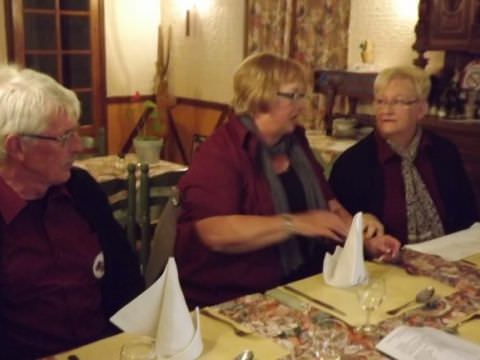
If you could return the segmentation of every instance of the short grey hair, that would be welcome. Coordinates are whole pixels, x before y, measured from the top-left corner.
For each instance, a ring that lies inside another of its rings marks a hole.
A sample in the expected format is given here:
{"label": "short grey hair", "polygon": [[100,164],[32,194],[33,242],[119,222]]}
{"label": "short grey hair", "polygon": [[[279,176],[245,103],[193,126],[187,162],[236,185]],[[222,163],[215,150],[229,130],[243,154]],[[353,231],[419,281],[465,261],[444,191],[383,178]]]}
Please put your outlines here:
{"label": "short grey hair", "polygon": [[81,113],[79,100],[74,92],[64,87],[50,76],[30,69],[22,69],[15,65],[2,65],[0,69],[0,160],[5,159],[5,139],[7,135],[27,133],[36,134],[40,133],[46,129],[51,121],[56,116],[63,113],[72,119],[78,122]]}
{"label": "short grey hair", "polygon": [[412,66],[398,66],[387,68],[380,72],[377,76],[374,83],[374,91],[376,96],[381,93],[393,79],[406,79],[411,81],[415,89],[417,98],[421,100],[427,100],[431,87],[431,82],[428,74],[422,69]]}

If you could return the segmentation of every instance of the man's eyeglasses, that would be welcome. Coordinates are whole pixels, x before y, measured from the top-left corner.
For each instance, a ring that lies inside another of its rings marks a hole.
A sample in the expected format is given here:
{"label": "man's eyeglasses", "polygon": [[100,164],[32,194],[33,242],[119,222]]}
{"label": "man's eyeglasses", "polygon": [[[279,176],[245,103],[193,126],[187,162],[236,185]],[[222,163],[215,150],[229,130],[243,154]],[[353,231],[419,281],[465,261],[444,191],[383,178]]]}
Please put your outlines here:
{"label": "man's eyeglasses", "polygon": [[306,99],[306,95],[305,93],[291,92],[277,92],[277,96],[287,98],[293,101],[300,101]]}
{"label": "man's eyeglasses", "polygon": [[379,98],[374,100],[374,105],[377,107],[385,107],[389,105],[395,108],[407,107],[412,105],[418,102],[420,100],[416,99],[411,100],[395,99],[391,100],[383,99]]}
{"label": "man's eyeglasses", "polygon": [[59,143],[60,145],[65,146],[74,136],[78,135],[78,129],[72,129],[59,136],[52,136],[36,134],[30,134],[26,133],[20,134],[20,136],[25,137],[36,139],[54,141]]}

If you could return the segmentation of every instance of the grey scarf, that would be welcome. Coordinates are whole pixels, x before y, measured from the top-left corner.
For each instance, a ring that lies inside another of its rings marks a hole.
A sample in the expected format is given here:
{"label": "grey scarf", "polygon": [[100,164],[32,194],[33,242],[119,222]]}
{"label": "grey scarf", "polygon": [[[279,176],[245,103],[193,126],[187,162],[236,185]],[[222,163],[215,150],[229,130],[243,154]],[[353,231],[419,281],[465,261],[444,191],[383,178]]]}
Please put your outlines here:
{"label": "grey scarf", "polygon": [[[308,209],[322,209],[326,208],[326,202],[313,169],[303,150],[296,140],[293,136],[286,136],[272,147],[268,147],[260,140],[260,151],[263,170],[270,186],[274,206],[276,213],[281,214],[290,212],[287,194],[278,176],[274,171],[271,162],[272,156],[280,154],[286,154],[290,160],[290,164],[302,183]],[[294,236],[279,245],[283,272],[285,276],[289,276],[306,262],[308,255],[313,254],[318,243],[315,241],[310,242],[307,250],[307,254],[302,253],[298,239]],[[247,128],[255,134],[257,134],[257,128],[251,119],[247,116],[242,116],[240,120]]]}
{"label": "grey scarf", "polygon": [[424,241],[444,235],[444,230],[436,207],[414,163],[418,152],[419,143],[422,136],[422,131],[419,127],[410,145],[405,149],[400,148],[390,141],[387,141],[393,151],[397,153],[402,159],[401,165],[402,169],[402,173],[405,189],[405,196],[407,216],[408,242],[413,243]]}

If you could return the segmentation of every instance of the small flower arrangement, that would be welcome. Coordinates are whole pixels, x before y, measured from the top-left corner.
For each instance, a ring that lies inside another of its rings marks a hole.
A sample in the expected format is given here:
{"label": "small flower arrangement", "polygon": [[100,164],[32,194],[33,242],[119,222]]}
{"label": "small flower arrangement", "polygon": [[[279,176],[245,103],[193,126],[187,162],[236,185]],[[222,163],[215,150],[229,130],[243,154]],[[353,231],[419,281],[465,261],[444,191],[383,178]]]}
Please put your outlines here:
{"label": "small flower arrangement", "polygon": [[366,50],[367,46],[367,40],[363,40],[365,41],[360,42],[359,48],[360,48],[362,52]]}
{"label": "small flower arrangement", "polygon": [[361,42],[359,46],[361,50],[360,55],[361,59],[363,63],[373,64],[374,62],[374,46],[372,41],[370,40],[365,40]]}

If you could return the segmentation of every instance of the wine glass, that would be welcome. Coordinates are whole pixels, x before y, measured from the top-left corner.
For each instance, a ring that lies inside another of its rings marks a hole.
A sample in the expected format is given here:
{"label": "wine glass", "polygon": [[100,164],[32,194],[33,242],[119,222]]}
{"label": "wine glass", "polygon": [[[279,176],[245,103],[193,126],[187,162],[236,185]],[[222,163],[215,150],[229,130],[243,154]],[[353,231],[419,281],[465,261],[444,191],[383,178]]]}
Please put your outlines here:
{"label": "wine glass", "polygon": [[384,300],[385,294],[385,280],[381,277],[369,275],[364,281],[357,285],[355,289],[358,300],[362,309],[366,313],[365,323],[356,329],[363,333],[374,335],[377,330],[377,326],[371,323],[371,313],[378,308]]}
{"label": "wine glass", "polygon": [[123,345],[121,349],[120,358],[122,360],[156,360],[157,358],[155,348],[155,340],[149,337],[140,337],[129,342]]}

